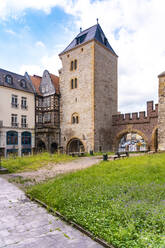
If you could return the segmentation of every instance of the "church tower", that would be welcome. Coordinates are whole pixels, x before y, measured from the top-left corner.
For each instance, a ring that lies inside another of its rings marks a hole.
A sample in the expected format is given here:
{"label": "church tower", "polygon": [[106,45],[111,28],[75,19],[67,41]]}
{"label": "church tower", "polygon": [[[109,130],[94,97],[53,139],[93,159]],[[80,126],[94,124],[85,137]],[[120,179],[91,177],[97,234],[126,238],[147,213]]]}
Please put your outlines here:
{"label": "church tower", "polygon": [[60,122],[61,130],[61,144],[66,152],[100,151],[110,151],[112,142],[111,138],[112,134],[112,115],[117,114],[117,55],[109,44],[108,40],[102,30],[101,26],[97,23],[97,24],[79,33],[72,42],[68,45],[64,51],[59,54],[62,64],[62,68],[59,72],[60,76],[61,108],[61,118]]}

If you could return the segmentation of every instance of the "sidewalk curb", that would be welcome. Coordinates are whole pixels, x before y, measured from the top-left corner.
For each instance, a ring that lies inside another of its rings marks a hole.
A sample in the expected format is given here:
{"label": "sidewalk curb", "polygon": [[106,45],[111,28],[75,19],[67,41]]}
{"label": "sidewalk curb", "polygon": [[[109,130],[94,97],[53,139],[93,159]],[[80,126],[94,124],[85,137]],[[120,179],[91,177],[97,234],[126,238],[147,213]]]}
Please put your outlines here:
{"label": "sidewalk curb", "polygon": [[61,219],[65,221],[67,223],[71,225],[76,229],[85,234],[93,240],[100,244],[104,247],[109,248],[116,248],[113,246],[108,244],[103,240],[99,238],[95,237],[88,231],[84,229],[84,228],[72,221],[70,221],[63,215],[59,212],[54,210],[53,208],[48,206],[43,202],[37,199],[30,196],[29,194],[25,193],[28,198],[34,201],[39,204],[43,207],[47,209],[51,212],[56,215]]}

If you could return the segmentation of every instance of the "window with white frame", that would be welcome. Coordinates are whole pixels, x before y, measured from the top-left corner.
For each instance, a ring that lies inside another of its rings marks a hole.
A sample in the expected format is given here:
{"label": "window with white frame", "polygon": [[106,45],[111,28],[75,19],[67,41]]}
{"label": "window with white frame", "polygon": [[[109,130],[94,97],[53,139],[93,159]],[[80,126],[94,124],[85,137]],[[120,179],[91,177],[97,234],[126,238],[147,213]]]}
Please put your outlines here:
{"label": "window with white frame", "polygon": [[11,126],[14,127],[18,127],[17,116],[17,114],[12,114],[11,117]]}
{"label": "window with white frame", "polygon": [[26,97],[22,97],[21,100],[21,108],[26,109],[27,109],[27,98]]}
{"label": "window with white frame", "polygon": [[26,128],[27,126],[27,116],[26,115],[22,115],[21,118],[21,124],[22,128]]}
{"label": "window with white frame", "polygon": [[17,109],[18,105],[18,96],[16,95],[12,95],[12,102],[11,100],[12,107],[16,107]]}

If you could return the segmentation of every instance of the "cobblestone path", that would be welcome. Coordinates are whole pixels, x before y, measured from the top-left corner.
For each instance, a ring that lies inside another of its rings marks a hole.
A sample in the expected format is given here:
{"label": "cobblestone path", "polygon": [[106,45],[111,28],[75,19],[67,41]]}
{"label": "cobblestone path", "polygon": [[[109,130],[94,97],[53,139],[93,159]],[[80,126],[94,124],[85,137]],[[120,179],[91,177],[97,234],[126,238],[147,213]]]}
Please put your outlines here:
{"label": "cobblestone path", "polygon": [[55,217],[50,214],[43,208],[35,203],[30,201],[25,195],[24,192],[19,189],[14,185],[10,183],[5,179],[0,177],[0,248],[63,248],[101,248],[102,246],[98,244],[94,241],[88,237],[59,219],[60,218]]}

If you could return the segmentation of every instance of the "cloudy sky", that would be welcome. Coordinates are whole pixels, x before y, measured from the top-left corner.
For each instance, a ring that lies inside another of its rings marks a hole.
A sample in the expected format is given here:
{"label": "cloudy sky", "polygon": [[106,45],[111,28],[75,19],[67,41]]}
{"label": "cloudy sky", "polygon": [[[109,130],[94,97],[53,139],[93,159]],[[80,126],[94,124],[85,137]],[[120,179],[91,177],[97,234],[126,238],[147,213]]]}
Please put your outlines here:
{"label": "cloudy sky", "polygon": [[157,75],[165,70],[165,34],[164,30],[165,24],[165,0],[45,0],[0,0],[0,68],[22,74],[26,71],[30,74],[36,74],[41,75],[44,69],[48,69],[52,73],[58,74],[58,70],[61,66],[58,55],[72,40],[79,32],[81,26],[84,29],[96,24],[96,18],[99,18],[99,22],[111,45],[119,57],[118,64],[119,108],[120,112],[132,112],[146,110],[146,101],[151,100],[158,101],[158,80]]}

